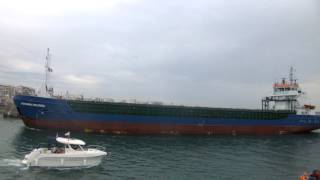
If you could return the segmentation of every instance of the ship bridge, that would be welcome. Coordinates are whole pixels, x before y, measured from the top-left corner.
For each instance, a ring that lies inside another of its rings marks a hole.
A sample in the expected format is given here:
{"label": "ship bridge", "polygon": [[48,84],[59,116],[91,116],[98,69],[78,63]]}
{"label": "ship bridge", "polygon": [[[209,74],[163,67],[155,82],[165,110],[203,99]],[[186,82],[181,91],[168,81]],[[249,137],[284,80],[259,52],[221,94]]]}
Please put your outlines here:
{"label": "ship bridge", "polygon": [[[270,96],[264,97],[262,100],[262,109],[265,110],[271,110],[269,109],[276,110],[285,110],[296,111],[299,106],[298,98],[303,94],[304,94],[299,86],[298,82],[297,84],[297,79],[294,79],[293,67],[290,67],[289,81],[285,78],[284,78],[279,82],[274,83],[273,88],[273,94]],[[273,106],[271,108],[269,107],[272,102]]]}

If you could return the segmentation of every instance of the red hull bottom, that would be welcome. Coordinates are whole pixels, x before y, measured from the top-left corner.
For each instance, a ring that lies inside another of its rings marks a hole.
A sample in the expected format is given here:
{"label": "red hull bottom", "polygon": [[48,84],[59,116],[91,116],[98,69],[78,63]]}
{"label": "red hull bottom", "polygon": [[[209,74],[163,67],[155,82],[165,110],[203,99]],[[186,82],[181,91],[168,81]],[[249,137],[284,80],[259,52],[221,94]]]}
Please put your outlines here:
{"label": "red hull bottom", "polygon": [[115,134],[179,134],[202,135],[221,135],[225,134],[234,135],[246,134],[269,135],[276,135],[298,133],[304,133],[317,129],[311,126],[224,126],[220,125],[210,126],[182,125],[174,125],[176,126],[169,125],[147,124],[139,124],[119,123],[99,122],[65,121],[47,121],[43,120],[23,119],[24,123],[27,127],[42,129],[66,130],[79,131],[98,133]]}

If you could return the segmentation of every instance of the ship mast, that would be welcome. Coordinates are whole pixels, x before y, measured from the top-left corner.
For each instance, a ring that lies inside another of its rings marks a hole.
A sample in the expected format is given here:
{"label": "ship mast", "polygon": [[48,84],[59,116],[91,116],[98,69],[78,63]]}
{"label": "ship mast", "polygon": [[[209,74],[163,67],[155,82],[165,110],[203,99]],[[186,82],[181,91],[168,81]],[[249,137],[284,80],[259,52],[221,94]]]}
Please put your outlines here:
{"label": "ship mast", "polygon": [[289,75],[290,85],[296,84],[296,79],[294,79],[294,69],[291,65]]}
{"label": "ship mast", "polygon": [[294,68],[290,67],[289,77],[290,83],[291,86],[293,82],[293,69]]}
{"label": "ship mast", "polygon": [[50,73],[52,73],[53,70],[52,69],[50,66],[51,57],[50,50],[51,49],[47,48],[47,52],[45,66],[45,86],[46,94],[50,96],[53,96],[53,87],[49,87],[49,83]]}

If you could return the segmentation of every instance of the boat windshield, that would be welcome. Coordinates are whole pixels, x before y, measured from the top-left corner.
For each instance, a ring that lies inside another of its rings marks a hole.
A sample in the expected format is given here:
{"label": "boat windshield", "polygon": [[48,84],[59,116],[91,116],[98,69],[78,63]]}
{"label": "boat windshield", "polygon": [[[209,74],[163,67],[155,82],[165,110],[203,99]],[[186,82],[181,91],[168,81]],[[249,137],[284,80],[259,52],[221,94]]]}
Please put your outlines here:
{"label": "boat windshield", "polygon": [[51,150],[52,153],[60,154],[64,154],[65,152],[65,148],[53,147]]}
{"label": "boat windshield", "polygon": [[63,144],[59,143],[58,144],[55,140],[55,137],[48,137],[48,144],[47,148],[50,152],[51,150],[51,153],[64,153],[65,151],[65,146]]}
{"label": "boat windshield", "polygon": [[83,151],[84,150],[82,146],[80,145],[70,145],[70,147],[74,150],[79,151]]}

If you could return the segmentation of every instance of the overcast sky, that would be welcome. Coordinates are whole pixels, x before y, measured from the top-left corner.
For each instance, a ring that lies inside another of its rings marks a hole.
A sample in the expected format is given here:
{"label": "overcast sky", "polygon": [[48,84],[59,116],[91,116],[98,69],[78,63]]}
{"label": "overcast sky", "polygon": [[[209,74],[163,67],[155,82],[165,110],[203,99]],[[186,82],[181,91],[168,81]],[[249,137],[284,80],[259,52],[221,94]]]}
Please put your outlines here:
{"label": "overcast sky", "polygon": [[308,94],[310,103],[320,105],[320,0],[314,0],[192,0],[74,0],[6,0],[0,0],[0,83],[18,85],[23,85],[40,88],[44,80],[44,63],[47,47],[51,48],[53,72],[51,82],[57,93],[65,93],[67,89],[71,94],[83,94],[87,97],[106,97],[118,99],[137,99],[143,101],[162,101],[167,103],[219,107],[235,107],[260,108],[260,98],[271,94],[273,82],[288,75],[289,67],[294,66],[301,86]]}

